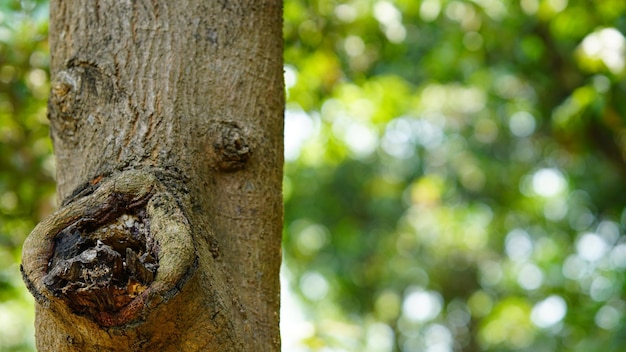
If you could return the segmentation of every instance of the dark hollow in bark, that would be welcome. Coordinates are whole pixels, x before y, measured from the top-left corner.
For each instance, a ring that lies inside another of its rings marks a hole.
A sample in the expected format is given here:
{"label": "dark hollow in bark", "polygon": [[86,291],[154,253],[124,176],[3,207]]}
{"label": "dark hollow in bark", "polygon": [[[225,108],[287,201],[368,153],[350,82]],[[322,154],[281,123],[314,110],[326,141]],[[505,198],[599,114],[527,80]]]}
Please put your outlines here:
{"label": "dark hollow in bark", "polygon": [[127,305],[147,288],[153,280],[158,267],[157,259],[158,253],[154,240],[150,235],[149,222],[144,206],[118,215],[113,223],[101,223],[95,222],[69,226],[56,235],[54,253],[49,263],[48,271],[43,282],[55,296],[62,298],[76,314],[85,314],[89,316],[98,316],[100,312],[115,313]]}
{"label": "dark hollow in bark", "polygon": [[195,268],[196,257],[189,231],[188,221],[176,199],[152,172],[135,170],[130,170],[99,177],[87,187],[79,187],[61,209],[38,225],[25,242],[22,270],[27,286],[40,303],[46,305],[57,302],[70,308],[72,313],[87,317],[103,327],[121,326],[142,319],[149,307],[171,298],[181,289]]}

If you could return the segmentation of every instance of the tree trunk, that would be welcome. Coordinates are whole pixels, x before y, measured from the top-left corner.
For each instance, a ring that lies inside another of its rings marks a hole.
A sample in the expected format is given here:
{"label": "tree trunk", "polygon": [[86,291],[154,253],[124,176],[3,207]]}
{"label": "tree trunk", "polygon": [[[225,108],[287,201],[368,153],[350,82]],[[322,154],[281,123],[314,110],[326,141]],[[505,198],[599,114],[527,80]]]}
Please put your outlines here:
{"label": "tree trunk", "polygon": [[52,0],[50,9],[51,83],[49,116],[57,163],[59,210],[35,228],[23,246],[23,278],[36,299],[36,338],[39,351],[280,351],[279,321],[279,276],[282,217],[282,135],[284,100],[282,53],[282,2],[278,0],[125,0]]}

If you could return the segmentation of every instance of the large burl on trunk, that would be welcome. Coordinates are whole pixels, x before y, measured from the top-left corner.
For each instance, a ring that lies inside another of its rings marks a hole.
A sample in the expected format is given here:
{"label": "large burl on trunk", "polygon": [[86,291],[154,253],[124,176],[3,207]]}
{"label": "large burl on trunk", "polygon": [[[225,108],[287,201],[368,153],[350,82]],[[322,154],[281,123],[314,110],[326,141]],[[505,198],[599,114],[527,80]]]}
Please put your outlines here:
{"label": "large burl on trunk", "polygon": [[22,269],[25,282],[36,299],[36,338],[39,351],[280,351],[279,320],[279,277],[282,218],[282,135],[284,100],[282,70],[282,2],[277,0],[128,0],[52,0],[51,5],[50,37],[51,53],[51,92],[48,109],[57,165],[59,210],[39,224],[24,243]]}

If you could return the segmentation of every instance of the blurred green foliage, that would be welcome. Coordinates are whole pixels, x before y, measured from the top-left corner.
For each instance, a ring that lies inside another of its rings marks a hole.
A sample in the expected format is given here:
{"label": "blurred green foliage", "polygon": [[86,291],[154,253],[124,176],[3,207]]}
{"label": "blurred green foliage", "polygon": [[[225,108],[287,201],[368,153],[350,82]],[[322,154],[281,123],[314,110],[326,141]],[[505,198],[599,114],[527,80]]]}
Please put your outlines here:
{"label": "blurred green foliage", "polygon": [[498,0],[353,0],[292,0],[285,3],[286,74],[288,105],[286,114],[285,261],[290,287],[308,307],[300,328],[292,331],[303,341],[285,345],[288,351],[621,351],[626,340],[625,310],[626,224],[626,140],[625,57],[626,5],[623,1],[545,0],[502,1]]}
{"label": "blurred green foliage", "polygon": [[35,225],[46,215],[54,208],[54,163],[51,144],[49,139],[46,115],[46,101],[49,88],[48,69],[49,63],[47,38],[48,12],[46,1],[9,1],[0,1],[0,351],[33,351],[33,337],[34,302],[22,283],[19,267],[22,242]]}
{"label": "blurred green foliage", "polygon": [[[626,83],[626,3],[620,0],[587,1],[583,0],[351,0],[285,0],[285,79],[287,84],[285,195],[283,340],[286,351],[621,351],[626,340],[626,276],[626,182]],[[2,1],[0,9],[0,351],[32,350],[32,301],[21,283],[18,264],[21,242],[38,221],[54,208],[54,166],[44,110],[48,88],[47,11],[45,1]]]}

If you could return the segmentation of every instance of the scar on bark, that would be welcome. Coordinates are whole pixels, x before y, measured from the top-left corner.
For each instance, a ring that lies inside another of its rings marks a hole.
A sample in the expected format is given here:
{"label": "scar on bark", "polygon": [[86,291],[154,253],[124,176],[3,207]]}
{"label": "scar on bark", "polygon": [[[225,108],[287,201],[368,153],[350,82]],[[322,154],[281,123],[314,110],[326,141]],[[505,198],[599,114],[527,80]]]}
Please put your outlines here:
{"label": "scar on bark", "polygon": [[104,180],[100,180],[87,192],[78,192],[81,196],[75,198],[37,226],[24,243],[22,273],[28,288],[42,305],[65,304],[76,314],[90,317],[102,326],[120,326],[140,319],[145,310],[171,298],[184,283],[195,266],[196,257],[187,220],[174,197],[152,173],[132,170],[122,172]]}

